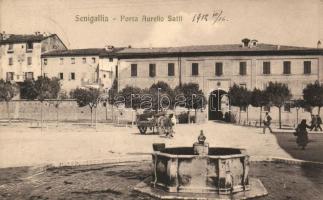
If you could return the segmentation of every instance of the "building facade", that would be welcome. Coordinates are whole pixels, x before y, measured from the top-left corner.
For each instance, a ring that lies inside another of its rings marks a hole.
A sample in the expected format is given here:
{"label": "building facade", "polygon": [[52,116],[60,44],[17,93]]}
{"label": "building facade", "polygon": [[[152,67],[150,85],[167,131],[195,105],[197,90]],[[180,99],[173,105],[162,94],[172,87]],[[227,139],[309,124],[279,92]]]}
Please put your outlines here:
{"label": "building facade", "polygon": [[8,34],[4,33],[0,34],[0,79],[17,82],[22,82],[27,79],[35,79],[42,74],[41,72],[42,68],[41,55],[44,53],[49,52],[55,50],[63,50],[67,48],[64,44],[56,34],[42,34],[38,32],[32,35],[20,35]]}
{"label": "building facade", "polygon": [[77,88],[83,87],[87,87],[98,88],[106,90],[110,88],[112,84],[114,75],[113,72],[116,67],[117,63],[117,59],[110,56],[116,49],[111,47],[107,48],[78,49],[61,50],[53,51],[46,53],[42,54],[42,58],[43,68],[44,75],[50,78],[56,77],[60,79],[62,89],[68,93],[73,90]]}
{"label": "building facade", "polygon": [[[258,43],[257,41],[252,40],[246,44],[194,46],[165,48],[129,48],[121,50],[117,53],[118,59],[118,88],[121,89],[128,85],[144,88],[148,88],[154,83],[161,81],[167,82],[173,88],[180,84],[192,82],[198,84],[210,101],[211,94],[217,94],[217,90],[225,94],[233,84],[243,86],[252,91],[254,88],[265,89],[269,82],[279,82],[287,85],[290,90],[292,95],[292,99],[298,99],[303,97],[303,90],[308,84],[317,81],[323,83],[323,49],[318,46],[318,48],[310,48],[276,45]],[[283,120],[296,123],[295,109],[291,109],[287,103],[283,109]],[[259,108],[254,108],[250,107],[249,114],[242,112],[242,118],[246,118],[259,120]],[[270,110],[275,121],[278,115],[278,109],[272,107]],[[304,110],[299,117],[308,117]],[[233,108],[235,113],[239,113],[237,108]]]}
{"label": "building facade", "polygon": [[252,91],[255,88],[264,89],[270,81],[284,83],[290,88],[291,92],[295,98],[301,97],[303,88],[308,84],[317,81],[323,82],[323,49],[282,46],[263,44],[256,44],[252,47],[238,44],[233,45],[196,46],[173,48],[139,49],[125,49],[118,52],[119,64],[118,76],[119,88],[122,88],[129,84],[140,87],[148,87],[153,83],[160,81],[166,81],[172,88],[182,83],[194,82],[198,83],[205,94],[209,94],[213,91],[219,89],[226,91],[234,84],[241,85]]}

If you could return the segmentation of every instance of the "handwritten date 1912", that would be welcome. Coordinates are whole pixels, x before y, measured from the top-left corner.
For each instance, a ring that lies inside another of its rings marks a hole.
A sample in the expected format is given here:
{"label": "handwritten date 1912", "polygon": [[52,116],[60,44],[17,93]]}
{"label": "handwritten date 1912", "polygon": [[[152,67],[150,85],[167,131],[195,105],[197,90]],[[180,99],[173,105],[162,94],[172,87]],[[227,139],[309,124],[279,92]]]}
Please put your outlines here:
{"label": "handwritten date 1912", "polygon": [[192,22],[200,23],[207,22],[211,22],[213,24],[228,21],[224,15],[223,14],[223,10],[218,10],[220,11],[213,11],[211,14],[207,13],[198,13],[193,16]]}

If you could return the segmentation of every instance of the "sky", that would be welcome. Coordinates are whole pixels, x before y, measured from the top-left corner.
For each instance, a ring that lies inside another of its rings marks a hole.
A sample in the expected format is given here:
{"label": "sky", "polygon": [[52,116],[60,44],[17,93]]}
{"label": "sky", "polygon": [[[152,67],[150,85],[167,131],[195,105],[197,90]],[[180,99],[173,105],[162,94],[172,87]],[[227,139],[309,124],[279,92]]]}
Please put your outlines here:
{"label": "sky", "polygon": [[[160,47],[194,45],[225,44],[233,44],[240,43],[243,38],[257,39],[261,43],[312,47],[316,47],[317,41],[323,41],[323,0],[229,0],[148,0],[0,0],[0,31],[15,34],[30,34],[37,31],[42,32],[56,33],[69,48],[100,48],[107,45],[141,47]],[[108,22],[97,22],[93,23],[76,21],[77,17],[99,16],[108,17]],[[142,15],[164,17],[164,22],[142,22]],[[168,15],[175,16],[182,16],[182,21],[176,22],[167,21]],[[121,21],[121,16],[138,18],[137,22]],[[207,15],[207,20],[193,21],[194,16],[200,16]],[[222,20],[214,21],[218,15]]]}

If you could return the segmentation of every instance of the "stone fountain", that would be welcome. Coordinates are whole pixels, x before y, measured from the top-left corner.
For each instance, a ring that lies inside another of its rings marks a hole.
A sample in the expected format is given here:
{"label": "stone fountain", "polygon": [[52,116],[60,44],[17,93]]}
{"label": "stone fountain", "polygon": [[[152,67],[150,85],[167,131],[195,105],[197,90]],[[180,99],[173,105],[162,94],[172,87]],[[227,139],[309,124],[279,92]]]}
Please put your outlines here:
{"label": "stone fountain", "polygon": [[198,137],[198,141],[193,144],[193,147],[181,147],[165,148],[165,144],[153,144],[154,151],[152,154],[152,176],[137,185],[134,190],[162,199],[247,199],[267,195],[267,191],[259,179],[249,177],[249,157],[244,149],[232,148],[209,147],[209,144],[205,142],[206,138],[202,130]]}

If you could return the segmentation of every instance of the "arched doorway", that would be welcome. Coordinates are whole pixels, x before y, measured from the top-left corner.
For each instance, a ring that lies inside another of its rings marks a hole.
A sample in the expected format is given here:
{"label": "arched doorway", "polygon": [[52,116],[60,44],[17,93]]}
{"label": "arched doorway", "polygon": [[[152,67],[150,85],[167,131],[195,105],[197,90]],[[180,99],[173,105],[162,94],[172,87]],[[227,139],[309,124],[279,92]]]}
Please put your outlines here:
{"label": "arched doorway", "polygon": [[219,89],[217,90],[215,90],[210,93],[208,101],[208,119],[211,120],[224,120],[225,114],[225,113],[229,112],[229,99],[226,91]]}

